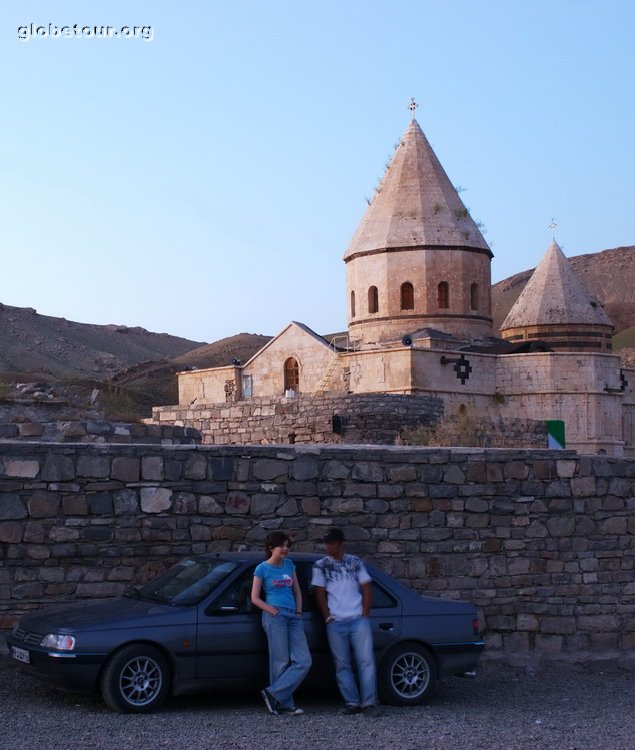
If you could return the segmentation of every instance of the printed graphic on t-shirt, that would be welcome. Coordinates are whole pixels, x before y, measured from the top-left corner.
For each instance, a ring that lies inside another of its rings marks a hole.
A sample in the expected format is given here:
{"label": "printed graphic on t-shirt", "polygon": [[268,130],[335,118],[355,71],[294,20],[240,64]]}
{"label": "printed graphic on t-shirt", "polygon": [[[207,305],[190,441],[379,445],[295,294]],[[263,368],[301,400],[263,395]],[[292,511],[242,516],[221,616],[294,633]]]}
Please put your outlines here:
{"label": "printed graphic on t-shirt", "polygon": [[281,578],[276,579],[274,578],[270,579],[270,585],[274,588],[278,589],[279,588],[292,587],[293,583],[292,577],[284,573]]}
{"label": "printed graphic on t-shirt", "polygon": [[362,568],[362,562],[358,557],[351,555],[345,555],[343,559],[339,561],[329,557],[323,558],[317,561],[316,566],[322,573],[327,583],[331,583],[348,579],[358,582]]}

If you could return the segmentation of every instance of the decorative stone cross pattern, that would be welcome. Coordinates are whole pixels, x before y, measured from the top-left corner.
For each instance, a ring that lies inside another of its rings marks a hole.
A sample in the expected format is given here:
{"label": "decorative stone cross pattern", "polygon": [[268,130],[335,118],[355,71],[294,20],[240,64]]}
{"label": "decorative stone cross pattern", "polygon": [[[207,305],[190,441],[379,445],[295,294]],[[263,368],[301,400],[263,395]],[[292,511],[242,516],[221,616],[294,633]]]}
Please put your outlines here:
{"label": "decorative stone cross pattern", "polygon": [[415,116],[416,110],[419,106],[413,97],[411,97],[410,102],[407,108],[411,111],[413,119],[415,119]]}
{"label": "decorative stone cross pattern", "polygon": [[459,358],[452,358],[444,356],[441,357],[441,365],[453,364],[453,369],[456,373],[456,377],[460,379],[462,386],[468,380],[473,369],[465,355],[461,354]]}
{"label": "decorative stone cross pattern", "polygon": [[625,391],[629,384],[627,379],[623,370],[620,370],[620,389],[622,392]]}

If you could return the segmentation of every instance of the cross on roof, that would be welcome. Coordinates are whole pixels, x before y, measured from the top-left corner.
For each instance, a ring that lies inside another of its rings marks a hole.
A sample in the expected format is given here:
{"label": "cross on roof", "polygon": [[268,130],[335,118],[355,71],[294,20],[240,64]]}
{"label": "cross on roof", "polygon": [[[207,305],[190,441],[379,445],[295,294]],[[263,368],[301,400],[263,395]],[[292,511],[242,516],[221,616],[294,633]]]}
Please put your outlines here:
{"label": "cross on roof", "polygon": [[410,102],[408,106],[408,109],[412,112],[412,116],[414,120],[415,118],[415,114],[416,110],[419,106],[416,102],[414,98],[415,97],[411,97]]}
{"label": "cross on roof", "polygon": [[557,223],[555,222],[553,218],[552,218],[550,223],[548,226],[550,230],[551,230],[553,234],[553,238],[555,239],[555,228],[557,227]]}

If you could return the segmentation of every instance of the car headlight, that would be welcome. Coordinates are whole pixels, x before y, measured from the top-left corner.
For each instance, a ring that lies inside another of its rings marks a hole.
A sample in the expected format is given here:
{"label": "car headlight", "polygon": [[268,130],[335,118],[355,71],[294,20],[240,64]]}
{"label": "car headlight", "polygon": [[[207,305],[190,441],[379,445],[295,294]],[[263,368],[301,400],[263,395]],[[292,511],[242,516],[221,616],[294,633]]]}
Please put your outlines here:
{"label": "car headlight", "polygon": [[62,651],[70,651],[74,649],[76,642],[75,637],[65,634],[47,634],[40,643],[41,647],[49,648]]}

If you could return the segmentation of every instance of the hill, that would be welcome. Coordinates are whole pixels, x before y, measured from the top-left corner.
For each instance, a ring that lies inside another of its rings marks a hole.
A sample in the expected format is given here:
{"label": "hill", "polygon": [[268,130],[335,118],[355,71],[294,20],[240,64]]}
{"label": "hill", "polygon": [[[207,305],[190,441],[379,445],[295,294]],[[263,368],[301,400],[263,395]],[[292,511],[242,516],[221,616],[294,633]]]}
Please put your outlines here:
{"label": "hill", "polygon": [[[635,288],[635,246],[610,249],[595,253],[576,256],[569,259],[574,270],[580,274],[590,290],[602,305],[614,324],[616,334],[635,325],[635,296],[632,292]],[[535,269],[530,269],[507,278],[493,285],[492,290],[492,309],[495,333],[499,330],[502,323]],[[619,338],[616,337],[616,349],[619,345]]]}
{"label": "hill", "polygon": [[201,343],[163,333],[154,333],[140,327],[128,327],[121,325],[97,325],[81,323],[39,314],[33,308],[21,308],[0,304],[0,372],[18,374],[23,379],[48,379],[90,378],[100,380],[117,371],[142,361],[171,359],[201,346]]}

